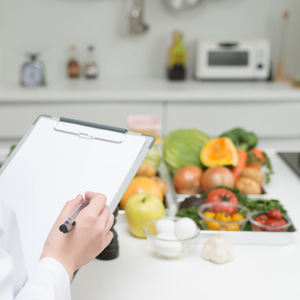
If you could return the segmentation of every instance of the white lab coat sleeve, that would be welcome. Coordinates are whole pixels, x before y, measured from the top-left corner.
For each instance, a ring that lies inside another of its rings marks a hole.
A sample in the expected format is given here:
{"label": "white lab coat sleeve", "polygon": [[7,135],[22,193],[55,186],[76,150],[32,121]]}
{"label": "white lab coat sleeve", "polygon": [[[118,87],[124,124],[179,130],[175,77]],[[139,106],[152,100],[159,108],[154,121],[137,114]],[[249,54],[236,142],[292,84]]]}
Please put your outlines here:
{"label": "white lab coat sleeve", "polygon": [[[13,279],[13,262],[11,256],[9,255],[0,247],[0,299],[10,300],[13,299],[14,280]],[[0,229],[0,238],[1,236],[1,227]]]}
{"label": "white lab coat sleeve", "polygon": [[70,280],[69,276],[66,270],[63,265],[53,258],[48,257],[40,260],[40,261],[35,271],[26,283],[17,296],[14,300],[71,300]]}

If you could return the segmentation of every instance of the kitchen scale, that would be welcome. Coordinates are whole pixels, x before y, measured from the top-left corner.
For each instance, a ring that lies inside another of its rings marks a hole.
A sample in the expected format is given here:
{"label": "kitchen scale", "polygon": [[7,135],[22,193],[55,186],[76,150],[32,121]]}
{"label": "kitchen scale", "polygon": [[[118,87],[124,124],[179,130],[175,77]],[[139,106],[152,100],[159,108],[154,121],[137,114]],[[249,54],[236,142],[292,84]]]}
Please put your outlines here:
{"label": "kitchen scale", "polygon": [[300,178],[300,152],[278,152],[278,154],[289,166]]}
{"label": "kitchen scale", "polygon": [[45,84],[45,67],[43,63],[39,60],[37,59],[38,55],[39,54],[31,53],[33,54],[28,54],[29,60],[30,61],[25,62],[22,67],[21,70],[20,79],[21,85],[27,87],[31,87],[44,86]]}

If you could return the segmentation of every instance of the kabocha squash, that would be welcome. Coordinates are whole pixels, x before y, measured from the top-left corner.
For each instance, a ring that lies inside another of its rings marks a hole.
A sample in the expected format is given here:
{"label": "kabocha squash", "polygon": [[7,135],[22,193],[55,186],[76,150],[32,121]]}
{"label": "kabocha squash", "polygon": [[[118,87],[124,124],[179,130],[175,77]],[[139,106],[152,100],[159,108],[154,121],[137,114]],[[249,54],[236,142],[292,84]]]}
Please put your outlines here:
{"label": "kabocha squash", "polygon": [[224,137],[212,139],[205,144],[202,149],[200,153],[200,159],[203,164],[207,167],[226,166],[226,165],[235,166],[238,164],[238,155],[237,150],[230,138]]}

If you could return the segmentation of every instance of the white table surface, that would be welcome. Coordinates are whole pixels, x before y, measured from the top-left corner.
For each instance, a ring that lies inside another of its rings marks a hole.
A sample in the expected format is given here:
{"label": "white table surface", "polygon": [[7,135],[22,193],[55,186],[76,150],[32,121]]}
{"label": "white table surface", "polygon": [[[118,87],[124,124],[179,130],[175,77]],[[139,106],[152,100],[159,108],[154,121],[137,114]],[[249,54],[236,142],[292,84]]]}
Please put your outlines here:
{"label": "white table surface", "polygon": [[[116,224],[115,228],[119,236],[120,255],[117,259],[109,261],[94,260],[80,270],[75,277],[71,287],[73,300],[97,300],[101,299],[110,300],[128,299],[132,300],[201,299],[288,300],[300,300],[300,234],[296,231],[292,242],[287,245],[268,246],[256,245],[234,245],[235,256],[233,261],[223,265],[219,265],[203,260],[200,255],[202,244],[196,244],[186,256],[173,260],[166,260],[155,257],[150,251],[146,240],[134,238],[130,234],[126,223],[120,221]],[[272,161],[275,173],[268,188],[269,196],[281,200],[293,221],[296,228],[300,229],[300,180],[274,151],[268,151]]]}

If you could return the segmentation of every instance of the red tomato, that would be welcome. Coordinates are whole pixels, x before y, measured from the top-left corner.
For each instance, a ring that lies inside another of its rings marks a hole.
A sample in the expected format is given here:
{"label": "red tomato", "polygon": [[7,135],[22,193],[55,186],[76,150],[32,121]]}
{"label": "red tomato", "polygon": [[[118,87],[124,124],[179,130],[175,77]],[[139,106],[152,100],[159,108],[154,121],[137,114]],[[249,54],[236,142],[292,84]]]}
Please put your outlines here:
{"label": "red tomato", "polygon": [[269,219],[268,221],[267,219],[266,225],[270,227],[266,230],[269,231],[281,231],[277,228],[278,226],[278,221],[274,219]]}
{"label": "red tomato", "polygon": [[280,211],[276,209],[271,209],[268,214],[268,217],[271,219],[281,219],[282,217],[282,215]]}
{"label": "red tomato", "polygon": [[270,219],[266,221],[266,225],[269,226],[273,226],[271,227],[278,226],[277,220],[273,219]]}
{"label": "red tomato", "polygon": [[[227,189],[223,188],[216,188],[209,192],[206,199],[205,203],[218,202],[228,202],[238,204],[238,200],[235,194],[231,191]],[[225,205],[215,205],[213,209],[215,213],[221,210],[226,213],[229,214],[233,214],[237,211],[236,207],[229,206]]]}
{"label": "red tomato", "polygon": [[[265,231],[265,228],[263,226],[255,225],[253,223],[253,229],[259,231]],[[265,225],[266,221],[267,220],[260,219],[259,216],[255,218],[254,221],[263,225]]]}
{"label": "red tomato", "polygon": [[263,222],[260,223],[265,224],[268,219],[269,219],[267,215],[266,214],[262,214],[258,216],[259,220]]}
{"label": "red tomato", "polygon": [[277,222],[278,226],[282,226],[286,225],[286,221],[285,220],[281,218],[282,219],[277,220]]}
{"label": "red tomato", "polygon": [[238,203],[238,200],[235,194],[231,191],[227,189],[223,188],[216,188],[209,192],[206,199],[206,203],[213,202],[217,202],[226,201],[234,203]]}
{"label": "red tomato", "polygon": [[[282,226],[286,225],[286,221],[284,219],[281,219],[277,220],[277,222],[278,226]],[[277,231],[283,231],[283,232],[287,230],[287,228],[282,228]]]}
{"label": "red tomato", "polygon": [[268,220],[269,219],[267,215],[263,214],[259,215],[258,217],[256,217],[255,221],[259,222],[261,224],[266,225],[266,224]]}

